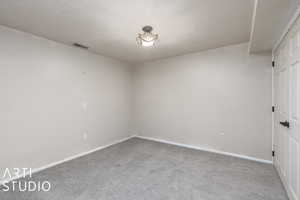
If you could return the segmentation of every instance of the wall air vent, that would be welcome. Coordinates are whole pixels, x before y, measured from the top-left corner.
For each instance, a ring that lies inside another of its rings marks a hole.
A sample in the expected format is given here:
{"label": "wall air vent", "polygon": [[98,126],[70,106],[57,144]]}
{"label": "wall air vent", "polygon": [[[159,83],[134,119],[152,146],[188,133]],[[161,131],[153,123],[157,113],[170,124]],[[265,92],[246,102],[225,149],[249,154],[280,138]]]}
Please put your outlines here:
{"label": "wall air vent", "polygon": [[73,46],[84,49],[88,49],[90,47],[77,43],[73,43]]}

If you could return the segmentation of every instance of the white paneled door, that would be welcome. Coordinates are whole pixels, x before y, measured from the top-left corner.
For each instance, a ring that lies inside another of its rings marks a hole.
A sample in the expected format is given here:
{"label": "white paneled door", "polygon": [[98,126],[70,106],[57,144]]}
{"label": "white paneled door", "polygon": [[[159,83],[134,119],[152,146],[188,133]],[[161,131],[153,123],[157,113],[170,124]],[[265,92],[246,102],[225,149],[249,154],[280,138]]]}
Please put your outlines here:
{"label": "white paneled door", "polygon": [[275,58],[276,64],[274,70],[274,86],[275,110],[274,143],[275,157],[274,162],[276,167],[279,172],[287,190],[290,198],[293,200],[300,200],[300,33],[296,33],[288,38],[278,51]]}

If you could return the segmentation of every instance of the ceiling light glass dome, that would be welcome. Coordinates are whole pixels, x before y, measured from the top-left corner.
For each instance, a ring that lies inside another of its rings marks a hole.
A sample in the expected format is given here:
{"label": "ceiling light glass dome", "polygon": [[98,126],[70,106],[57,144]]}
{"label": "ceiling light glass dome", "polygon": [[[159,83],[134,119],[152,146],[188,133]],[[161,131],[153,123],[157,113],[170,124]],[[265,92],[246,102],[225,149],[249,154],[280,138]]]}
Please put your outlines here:
{"label": "ceiling light glass dome", "polygon": [[146,26],[141,29],[145,32],[144,33],[140,33],[136,39],[138,44],[144,47],[149,47],[154,45],[158,38],[158,34],[153,34],[152,32],[153,28],[150,26]]}

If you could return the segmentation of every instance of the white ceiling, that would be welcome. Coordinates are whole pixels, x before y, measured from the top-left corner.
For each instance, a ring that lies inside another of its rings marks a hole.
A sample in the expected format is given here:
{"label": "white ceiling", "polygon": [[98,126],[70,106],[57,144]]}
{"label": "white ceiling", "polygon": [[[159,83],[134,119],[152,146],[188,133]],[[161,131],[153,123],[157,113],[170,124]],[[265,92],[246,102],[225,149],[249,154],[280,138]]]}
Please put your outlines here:
{"label": "white ceiling", "polygon": [[[251,29],[251,21],[254,4],[254,0],[0,0],[0,24],[27,32],[53,40],[69,44],[76,42],[89,46],[91,51],[118,59],[133,63],[178,55],[233,44],[249,41]],[[136,36],[144,25],[152,25],[154,28],[154,32],[159,34],[160,39],[155,47],[146,49],[137,46],[135,40]]]}
{"label": "white ceiling", "polygon": [[279,39],[289,21],[299,6],[300,0],[257,0],[256,7],[254,11],[253,26],[251,37],[250,50],[252,53],[272,50],[274,46]]}

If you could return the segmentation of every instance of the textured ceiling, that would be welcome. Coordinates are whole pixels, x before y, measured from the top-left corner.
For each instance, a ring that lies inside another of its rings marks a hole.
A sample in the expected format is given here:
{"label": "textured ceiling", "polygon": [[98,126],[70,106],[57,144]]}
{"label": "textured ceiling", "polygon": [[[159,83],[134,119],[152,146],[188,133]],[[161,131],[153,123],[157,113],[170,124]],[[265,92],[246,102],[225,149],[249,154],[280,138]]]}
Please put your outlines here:
{"label": "textured ceiling", "polygon": [[[250,35],[252,13],[254,4],[253,0],[134,0],[0,0],[0,24],[60,42],[70,44],[76,42],[89,46],[91,51],[118,59],[133,63],[178,55],[233,44],[249,41]],[[148,24],[154,26],[154,32],[159,34],[160,39],[154,48],[142,48],[136,45],[135,38],[143,26]]]}

